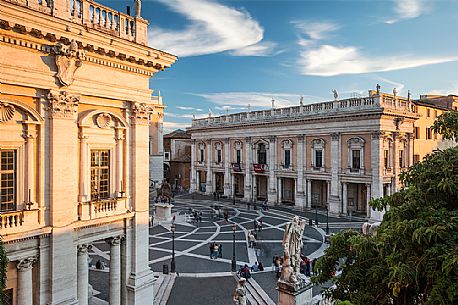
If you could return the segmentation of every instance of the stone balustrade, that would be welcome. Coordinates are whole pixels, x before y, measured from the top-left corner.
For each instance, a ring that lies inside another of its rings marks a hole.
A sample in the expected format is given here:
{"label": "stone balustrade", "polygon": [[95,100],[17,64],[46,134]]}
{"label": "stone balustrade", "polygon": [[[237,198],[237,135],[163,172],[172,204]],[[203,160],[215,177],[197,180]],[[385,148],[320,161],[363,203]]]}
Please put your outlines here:
{"label": "stone balustrade", "polygon": [[3,236],[11,234],[21,233],[41,228],[40,219],[40,209],[33,209],[31,210],[5,212],[0,213],[0,234]]}
{"label": "stone balustrade", "polygon": [[127,202],[127,198],[108,198],[110,199],[105,199],[86,202],[80,202],[78,210],[79,220],[85,221],[86,220],[90,220],[119,215],[124,214],[128,212]]}
{"label": "stone balustrade", "polygon": [[41,12],[51,14],[52,8],[52,0],[5,0],[5,1],[22,6],[27,7],[34,10],[41,11]]}
{"label": "stone balustrade", "polygon": [[195,128],[211,126],[215,126],[234,125],[242,123],[256,123],[266,121],[270,121],[285,118],[298,118],[323,114],[335,114],[341,112],[350,112],[370,110],[383,109],[392,110],[405,113],[415,113],[410,101],[406,99],[385,94],[366,97],[356,98],[324,102],[306,105],[288,107],[284,108],[277,108],[266,110],[245,112],[193,120],[191,128]]}

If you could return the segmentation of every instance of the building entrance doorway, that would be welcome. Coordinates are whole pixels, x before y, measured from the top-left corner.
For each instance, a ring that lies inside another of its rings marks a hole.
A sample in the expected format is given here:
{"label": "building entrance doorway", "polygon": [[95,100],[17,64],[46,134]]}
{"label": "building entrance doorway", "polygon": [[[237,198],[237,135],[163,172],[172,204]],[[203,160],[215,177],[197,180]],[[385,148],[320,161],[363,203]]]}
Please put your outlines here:
{"label": "building entrance doorway", "polygon": [[312,180],[311,185],[311,203],[312,207],[320,207],[325,208],[328,199],[327,196],[327,185],[326,181],[322,180]]}
{"label": "building entrance doorway", "polygon": [[365,184],[352,183],[348,183],[347,190],[347,206],[348,212],[351,212],[353,214],[361,214],[366,217],[367,209],[367,189]]}
{"label": "building entrance doorway", "polygon": [[282,178],[282,187],[281,194],[282,196],[281,201],[282,203],[293,204],[295,203],[295,179],[289,178]]}
{"label": "building entrance doorway", "polygon": [[216,173],[215,174],[215,191],[218,193],[224,193],[224,173],[220,173],[218,172]]}
{"label": "building entrance doorway", "polygon": [[204,171],[198,171],[198,179],[199,183],[198,188],[200,192],[205,192],[206,190],[206,172]]}
{"label": "building entrance doorway", "polygon": [[238,197],[242,197],[243,199],[244,193],[244,175],[234,174],[234,184],[235,196]]}
{"label": "building entrance doorway", "polygon": [[259,200],[263,201],[267,199],[268,182],[268,178],[265,176],[256,176],[256,182],[257,190],[256,199]]}

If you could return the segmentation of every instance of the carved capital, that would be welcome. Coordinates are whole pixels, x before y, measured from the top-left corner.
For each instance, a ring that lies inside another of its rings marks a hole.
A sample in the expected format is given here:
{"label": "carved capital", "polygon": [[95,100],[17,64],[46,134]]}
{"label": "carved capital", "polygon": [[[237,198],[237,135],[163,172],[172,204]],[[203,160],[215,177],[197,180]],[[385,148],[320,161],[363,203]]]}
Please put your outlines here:
{"label": "carved capital", "polygon": [[105,239],[105,242],[111,245],[111,246],[115,245],[119,245],[121,243],[122,237],[123,236],[116,236],[114,237],[113,237]]}
{"label": "carved capital", "polygon": [[131,107],[132,115],[131,117],[134,124],[143,125],[148,125],[149,123],[150,118],[151,108],[144,103],[132,103]]}
{"label": "carved capital", "polygon": [[58,69],[58,72],[56,76],[62,86],[70,86],[74,80],[74,76],[77,69],[82,66],[82,63],[85,58],[85,51],[82,49],[80,49],[78,43],[73,39],[69,45],[59,43],[54,47],[54,51],[56,55],[56,65]]}
{"label": "carved capital", "polygon": [[0,123],[10,121],[14,117],[15,111],[16,111],[14,106],[8,103],[4,102],[0,102]]}
{"label": "carved capital", "polygon": [[276,136],[270,136],[269,138],[269,142],[272,143],[274,143],[276,140]]}
{"label": "carved capital", "polygon": [[75,95],[69,95],[66,91],[59,92],[50,90],[48,94],[48,107],[46,108],[49,112],[50,116],[53,118],[60,118],[73,119],[76,115],[80,99],[80,97]]}
{"label": "carved capital", "polygon": [[338,133],[331,133],[331,139],[334,141],[340,140],[339,139],[340,134]]}
{"label": "carved capital", "polygon": [[21,272],[28,271],[37,260],[37,257],[33,256],[33,257],[24,258],[17,263],[17,268],[19,272]]}
{"label": "carved capital", "polygon": [[87,254],[88,252],[92,247],[92,245],[88,244],[81,244],[83,245],[78,245],[77,247],[78,255],[80,255]]}
{"label": "carved capital", "polygon": [[376,130],[378,131],[374,131],[371,133],[372,139],[379,139],[383,137],[384,133],[382,131]]}

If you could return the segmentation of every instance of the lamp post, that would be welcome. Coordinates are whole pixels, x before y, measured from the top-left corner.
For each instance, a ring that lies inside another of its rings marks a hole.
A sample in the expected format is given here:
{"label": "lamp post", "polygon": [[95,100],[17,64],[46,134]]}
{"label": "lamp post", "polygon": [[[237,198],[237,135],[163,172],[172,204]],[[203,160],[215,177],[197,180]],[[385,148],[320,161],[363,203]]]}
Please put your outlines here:
{"label": "lamp post", "polygon": [[175,224],[173,224],[171,225],[172,239],[172,252],[171,269],[171,273],[175,273],[176,268],[175,267],[175,248],[174,244],[175,234],[176,227]]}
{"label": "lamp post", "polygon": [[233,249],[232,264],[231,268],[232,272],[236,272],[236,261],[235,244],[235,235],[237,227],[236,223],[233,223],[232,227],[233,233]]}
{"label": "lamp post", "polygon": [[326,235],[329,235],[329,213],[328,204],[326,207]]}
{"label": "lamp post", "polygon": [[317,214],[318,216],[317,210],[317,206],[318,208],[317,202],[315,202],[315,225],[318,226],[318,218]]}
{"label": "lamp post", "polygon": [[236,205],[235,192],[235,182],[233,185],[233,198],[232,199],[233,205]]}

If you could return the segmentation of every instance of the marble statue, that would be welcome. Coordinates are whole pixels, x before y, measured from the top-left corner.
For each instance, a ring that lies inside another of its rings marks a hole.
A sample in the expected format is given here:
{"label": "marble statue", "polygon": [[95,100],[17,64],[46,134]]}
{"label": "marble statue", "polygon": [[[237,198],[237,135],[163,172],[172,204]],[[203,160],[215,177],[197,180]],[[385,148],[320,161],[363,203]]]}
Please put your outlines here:
{"label": "marble statue", "polygon": [[380,94],[380,91],[381,87],[378,83],[376,86],[376,93],[379,94]]}
{"label": "marble statue", "polygon": [[284,234],[283,242],[282,242],[284,254],[284,262],[283,271],[280,280],[289,283],[295,283],[299,281],[301,254],[303,243],[302,239],[305,226],[305,222],[300,220],[299,216],[294,216],[291,222],[286,226]]}
{"label": "marble statue", "polygon": [[393,92],[393,96],[396,97],[398,92],[396,87],[395,89],[394,87]]}
{"label": "marble statue", "polygon": [[271,102],[272,104],[272,109],[275,108],[275,101],[273,97]]}
{"label": "marble statue", "polygon": [[337,100],[338,98],[338,94],[337,90],[334,89],[332,92],[333,92],[334,99]]}
{"label": "marble statue", "polygon": [[300,98],[300,106],[303,106],[303,102],[304,98],[302,95]]}
{"label": "marble statue", "polygon": [[243,278],[240,278],[238,283],[236,287],[233,295],[233,299],[234,305],[247,305],[246,289],[245,287],[246,279],[242,277]]}
{"label": "marble statue", "polygon": [[251,106],[252,105],[248,104],[247,111],[250,112],[251,112]]}
{"label": "marble statue", "polygon": [[141,17],[141,0],[135,0],[134,4],[135,12],[135,17]]}

